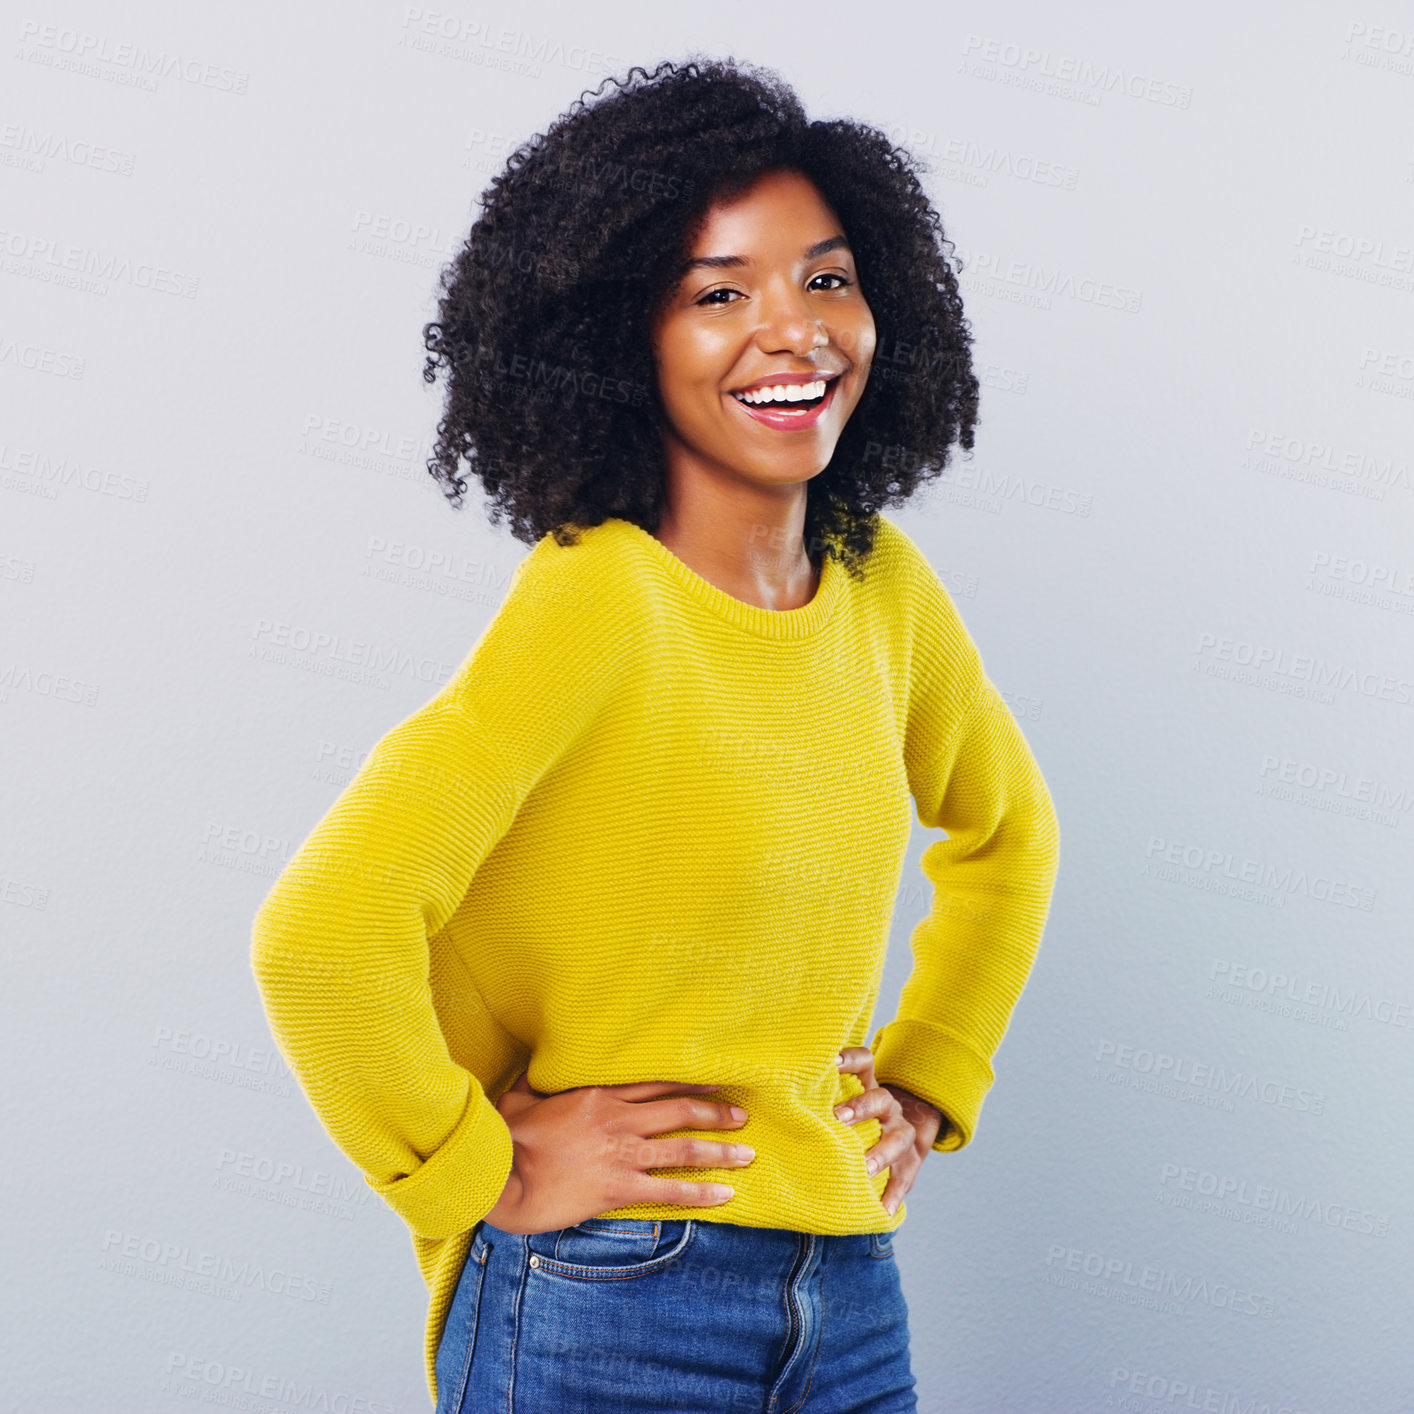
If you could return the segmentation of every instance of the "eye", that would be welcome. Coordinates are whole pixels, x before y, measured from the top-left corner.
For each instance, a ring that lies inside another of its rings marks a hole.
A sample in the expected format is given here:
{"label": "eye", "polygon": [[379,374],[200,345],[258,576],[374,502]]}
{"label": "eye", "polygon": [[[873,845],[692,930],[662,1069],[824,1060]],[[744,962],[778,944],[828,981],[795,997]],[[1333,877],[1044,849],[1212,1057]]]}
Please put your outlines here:
{"label": "eye", "polygon": [[854,283],[846,277],[834,272],[823,272],[811,280],[812,287],[817,279],[838,280],[839,284],[827,287],[832,290],[841,289]]}
{"label": "eye", "polygon": [[730,302],[725,299],[719,300],[714,297],[719,296],[729,296],[741,293],[727,287],[722,287],[711,290],[693,302],[698,305],[719,304]]}

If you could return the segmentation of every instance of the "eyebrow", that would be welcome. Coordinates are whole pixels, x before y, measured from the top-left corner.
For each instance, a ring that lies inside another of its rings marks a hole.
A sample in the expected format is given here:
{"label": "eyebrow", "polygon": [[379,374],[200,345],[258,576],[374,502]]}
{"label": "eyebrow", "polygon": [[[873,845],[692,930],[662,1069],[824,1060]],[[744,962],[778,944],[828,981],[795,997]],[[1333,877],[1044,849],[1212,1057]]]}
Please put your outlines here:
{"label": "eyebrow", "polygon": [[[679,280],[694,268],[737,268],[751,263],[748,258],[738,255],[715,255],[693,258],[683,263],[678,272]],[[804,260],[809,261],[834,249],[849,249],[849,244],[844,234],[836,234],[812,245],[804,253]]]}

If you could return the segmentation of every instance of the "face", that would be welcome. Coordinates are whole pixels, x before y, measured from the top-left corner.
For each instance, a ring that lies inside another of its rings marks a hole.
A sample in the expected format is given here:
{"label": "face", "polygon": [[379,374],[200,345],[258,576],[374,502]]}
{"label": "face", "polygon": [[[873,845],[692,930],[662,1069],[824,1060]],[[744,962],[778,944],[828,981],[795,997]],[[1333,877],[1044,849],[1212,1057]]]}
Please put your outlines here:
{"label": "face", "polygon": [[653,339],[659,394],[670,425],[664,443],[671,474],[703,473],[781,487],[810,479],[828,464],[842,430],[864,391],[876,343],[875,326],[841,222],[811,181],[794,170],[763,174],[746,192],[710,208],[690,250],[686,274],[654,322]]}

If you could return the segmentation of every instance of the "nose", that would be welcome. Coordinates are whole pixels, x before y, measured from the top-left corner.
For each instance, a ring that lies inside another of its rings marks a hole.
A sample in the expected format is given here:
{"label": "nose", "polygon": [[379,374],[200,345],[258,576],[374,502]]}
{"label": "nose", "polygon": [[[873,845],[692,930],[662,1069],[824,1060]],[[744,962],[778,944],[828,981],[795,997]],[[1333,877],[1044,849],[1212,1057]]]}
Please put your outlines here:
{"label": "nose", "polygon": [[804,293],[789,283],[763,291],[760,303],[761,318],[754,338],[762,353],[773,354],[787,352],[802,356],[829,343],[829,337],[821,321],[812,311]]}

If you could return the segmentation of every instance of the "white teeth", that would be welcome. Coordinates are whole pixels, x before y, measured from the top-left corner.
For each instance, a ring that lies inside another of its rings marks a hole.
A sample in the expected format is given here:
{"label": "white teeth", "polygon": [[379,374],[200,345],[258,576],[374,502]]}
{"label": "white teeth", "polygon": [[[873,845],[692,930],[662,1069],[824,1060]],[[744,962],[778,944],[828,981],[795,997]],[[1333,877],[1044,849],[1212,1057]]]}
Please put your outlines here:
{"label": "white teeth", "polygon": [[827,386],[827,380],[821,379],[807,384],[777,385],[768,386],[734,394],[741,401],[753,404],[762,404],[774,402],[795,402],[823,397]]}

